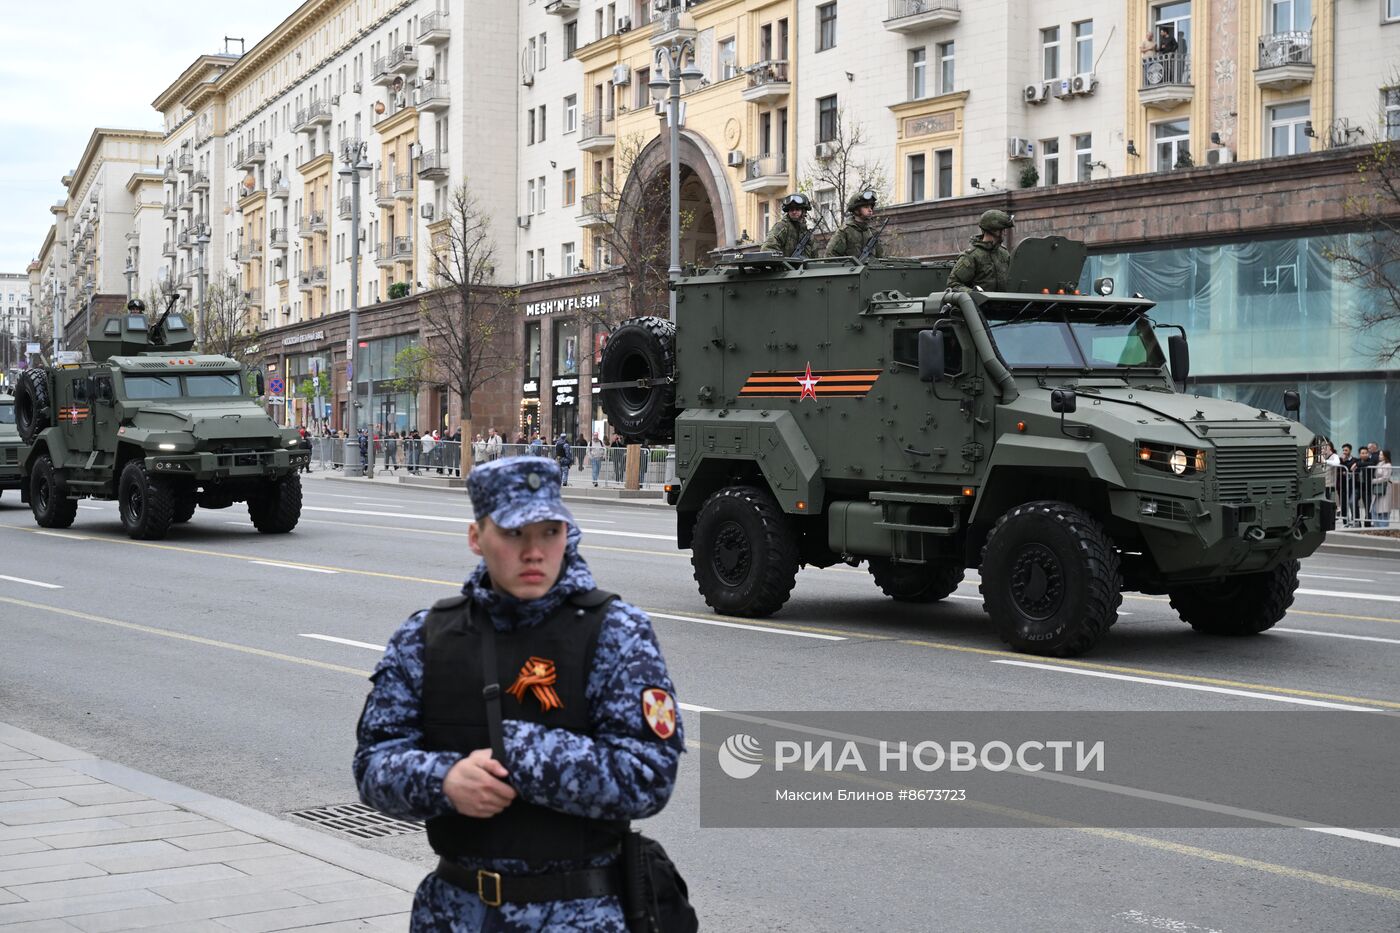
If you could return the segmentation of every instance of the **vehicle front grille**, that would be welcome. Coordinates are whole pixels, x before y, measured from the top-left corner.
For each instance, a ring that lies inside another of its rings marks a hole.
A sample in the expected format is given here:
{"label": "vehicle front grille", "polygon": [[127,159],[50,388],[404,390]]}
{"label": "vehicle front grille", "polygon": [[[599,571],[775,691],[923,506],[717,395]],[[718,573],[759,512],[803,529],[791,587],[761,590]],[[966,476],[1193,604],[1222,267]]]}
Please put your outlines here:
{"label": "vehicle front grille", "polygon": [[1246,502],[1255,499],[1283,497],[1297,499],[1300,465],[1299,447],[1289,445],[1218,447],[1214,452],[1218,499],[1223,502]]}

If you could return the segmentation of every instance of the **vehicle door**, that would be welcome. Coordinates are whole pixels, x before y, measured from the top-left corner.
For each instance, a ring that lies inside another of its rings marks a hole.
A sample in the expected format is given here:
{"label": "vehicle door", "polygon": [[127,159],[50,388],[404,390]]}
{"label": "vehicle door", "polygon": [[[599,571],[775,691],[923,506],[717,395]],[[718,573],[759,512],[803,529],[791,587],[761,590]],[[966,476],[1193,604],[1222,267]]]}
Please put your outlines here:
{"label": "vehicle door", "polygon": [[[960,486],[990,453],[995,400],[963,325],[948,318],[931,323],[920,315],[890,322],[891,392],[882,400],[887,428],[882,446],[884,478],[900,481],[945,477],[949,486]],[[931,383],[920,380],[918,365],[918,334],[929,329],[942,336],[944,349],[944,378]]]}
{"label": "vehicle door", "polygon": [[54,408],[56,425],[60,428],[63,448],[62,466],[71,469],[90,469],[93,452],[93,423],[90,398],[90,372],[76,369],[56,369],[55,385],[56,397]]}
{"label": "vehicle door", "polygon": [[93,377],[92,394],[90,405],[92,425],[92,444],[95,455],[93,462],[96,467],[110,466],[115,460],[118,421],[115,410],[113,378],[110,373],[100,372]]}

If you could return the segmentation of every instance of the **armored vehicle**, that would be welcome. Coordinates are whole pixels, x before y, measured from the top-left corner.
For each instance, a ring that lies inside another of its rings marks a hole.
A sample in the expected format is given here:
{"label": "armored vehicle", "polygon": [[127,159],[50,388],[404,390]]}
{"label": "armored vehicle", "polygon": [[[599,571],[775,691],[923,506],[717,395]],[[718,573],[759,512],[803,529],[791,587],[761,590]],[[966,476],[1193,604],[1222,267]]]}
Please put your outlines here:
{"label": "armored vehicle", "polygon": [[14,402],[12,395],[0,394],[0,494],[7,489],[17,489],[21,487],[22,475],[21,464],[25,456],[26,447],[19,435],[15,425]]}
{"label": "armored vehicle", "polygon": [[[1018,651],[1073,656],[1091,649],[1115,622],[1123,590],[1166,595],[1181,618],[1202,633],[1257,634],[1276,624],[1293,600],[1300,558],[1312,553],[1336,520],[1325,490],[1318,438],[1297,421],[1238,403],[1183,393],[1190,355],[1184,330],[1159,343],[1149,299],[1115,296],[1109,279],[1079,293],[1085,245],[1054,236],[1023,240],[1012,256],[1008,293],[949,290],[949,262],[824,260],[794,261],[763,253],[733,254],[677,282],[677,326],[655,317],[623,323],[610,337],[601,366],[602,400],[614,425],[633,438],[674,436],[678,480],[667,492],[677,510],[679,547],[691,549],[695,580],[705,601],[718,612],[759,617],[776,613],[789,597],[799,567],[865,563],[882,592],[899,601],[932,603],[951,595],[969,568],[978,568],[984,608],[1002,639]],[[1284,392],[1284,411],[1297,413],[1298,396]]]}
{"label": "armored vehicle", "polygon": [[[122,524],[133,539],[160,539],[172,523],[189,522],[197,506],[216,510],[246,501],[253,524],[262,533],[289,533],[299,521],[302,494],[297,470],[310,456],[295,431],[280,428],[247,392],[245,371],[237,361],[223,356],[192,353],[194,339],[183,317],[169,309],[154,323],[135,311],[107,318],[99,335],[89,338],[92,362],[62,362],[52,367],[27,370],[16,385],[15,412],[19,435],[33,447],[23,461],[21,494],[40,526],[63,528],[74,523],[78,498],[117,499]],[[256,393],[263,394],[261,371],[255,374]]]}

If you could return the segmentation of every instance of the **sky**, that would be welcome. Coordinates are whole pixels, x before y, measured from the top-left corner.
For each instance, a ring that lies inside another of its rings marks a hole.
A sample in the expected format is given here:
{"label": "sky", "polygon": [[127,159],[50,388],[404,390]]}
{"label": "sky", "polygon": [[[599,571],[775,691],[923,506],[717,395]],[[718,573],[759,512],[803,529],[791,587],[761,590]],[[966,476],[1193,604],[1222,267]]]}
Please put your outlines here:
{"label": "sky", "polygon": [[48,208],[65,196],[61,177],[76,166],[94,127],[160,130],[162,120],[150,103],[200,54],[223,51],[225,35],[244,38],[249,49],[296,8],[300,0],[239,0],[238,4],[183,0],[69,0],[53,6],[32,0],[0,0],[0,272],[24,272],[37,254],[53,218]]}

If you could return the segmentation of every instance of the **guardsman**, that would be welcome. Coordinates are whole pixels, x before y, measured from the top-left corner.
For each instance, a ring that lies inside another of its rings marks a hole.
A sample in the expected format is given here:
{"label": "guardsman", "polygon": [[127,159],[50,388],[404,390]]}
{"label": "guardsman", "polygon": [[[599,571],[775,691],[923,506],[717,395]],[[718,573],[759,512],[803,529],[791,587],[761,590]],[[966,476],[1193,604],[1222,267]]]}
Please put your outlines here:
{"label": "guardsman", "polygon": [[810,199],[800,193],[791,193],[783,200],[781,206],[784,216],[771,230],[763,245],[764,249],[779,251],[785,257],[793,257],[797,249],[804,241],[810,243],[809,230],[805,219],[811,207]]}
{"label": "guardsman", "polygon": [[876,192],[867,188],[849,198],[845,207],[850,219],[829,239],[824,256],[839,257],[847,256],[858,259],[883,258],[886,254],[883,244],[877,239],[873,246],[867,250],[870,239],[878,237],[878,232],[871,227],[876,205]]}
{"label": "guardsman", "polygon": [[983,291],[1003,292],[1009,288],[1010,253],[1001,245],[1006,231],[1014,226],[1013,218],[1006,212],[994,209],[983,212],[979,220],[980,234],[973,237],[970,245],[961,255],[949,275],[949,287],[966,292],[975,287]]}
{"label": "guardsman", "polygon": [[659,812],[671,796],[684,741],[674,690],[647,614],[597,587],[578,549],[581,531],[560,498],[560,467],[546,458],[518,457],[478,464],[467,479],[475,520],[469,527],[469,547],[482,558],[458,595],[412,615],[391,637],[360,719],[353,771],[364,803],[396,817],[427,820],[428,841],[441,860],[415,892],[411,931],[578,930],[625,932],[616,849],[629,821]]}

